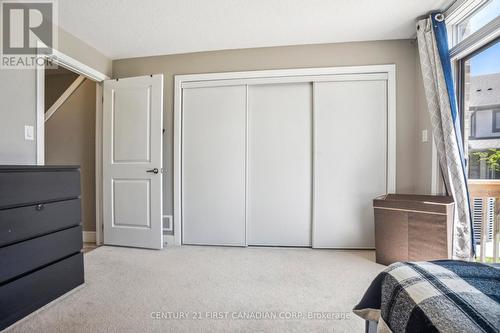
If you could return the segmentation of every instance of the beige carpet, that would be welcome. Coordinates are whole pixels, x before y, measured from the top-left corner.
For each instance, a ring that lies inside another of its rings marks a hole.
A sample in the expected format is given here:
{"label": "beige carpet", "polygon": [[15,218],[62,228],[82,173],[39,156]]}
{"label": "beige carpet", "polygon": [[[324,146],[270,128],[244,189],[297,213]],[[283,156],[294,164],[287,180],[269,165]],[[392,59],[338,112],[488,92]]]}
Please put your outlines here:
{"label": "beige carpet", "polygon": [[[374,263],[372,251],[345,251],[275,248],[234,248],[182,246],[159,251],[112,247],[101,247],[85,254],[86,283],[84,287],[58,300],[8,329],[9,333],[26,332],[231,332],[363,332],[364,324],[362,320],[354,316],[351,311],[371,281],[385,267]],[[187,318],[179,318],[182,311]],[[308,316],[316,316],[321,318],[312,319]]]}

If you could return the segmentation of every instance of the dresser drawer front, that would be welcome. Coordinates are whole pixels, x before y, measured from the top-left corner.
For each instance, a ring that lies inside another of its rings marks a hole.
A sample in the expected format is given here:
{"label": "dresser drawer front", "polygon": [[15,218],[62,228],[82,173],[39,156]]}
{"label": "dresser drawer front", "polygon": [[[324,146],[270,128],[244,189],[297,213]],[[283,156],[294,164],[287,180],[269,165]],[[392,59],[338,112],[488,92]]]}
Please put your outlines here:
{"label": "dresser drawer front", "polygon": [[0,248],[0,284],[23,274],[29,272],[73,254],[79,253],[82,247],[82,229],[80,225],[69,229],[64,230],[4,247]]}
{"label": "dresser drawer front", "polygon": [[22,277],[9,283],[4,285],[0,285],[0,331],[27,315],[74,288],[84,283],[83,260],[83,255],[79,253],[75,255]]}
{"label": "dresser drawer front", "polygon": [[17,242],[59,230],[79,225],[81,222],[81,207],[80,198],[71,200],[42,204],[44,205],[36,205],[0,210],[0,247]]}
{"label": "dresser drawer front", "polygon": [[39,203],[75,198],[80,197],[80,174],[79,169],[62,170],[18,171],[0,172],[0,209]]}

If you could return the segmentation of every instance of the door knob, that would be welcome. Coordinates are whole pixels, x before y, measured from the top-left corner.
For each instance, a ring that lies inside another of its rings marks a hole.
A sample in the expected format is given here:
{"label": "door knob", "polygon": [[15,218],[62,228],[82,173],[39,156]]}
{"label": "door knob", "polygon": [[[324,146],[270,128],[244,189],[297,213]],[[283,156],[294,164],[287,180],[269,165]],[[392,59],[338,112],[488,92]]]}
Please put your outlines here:
{"label": "door knob", "polygon": [[145,172],[151,173],[158,174],[159,171],[158,168],[153,168],[155,169],[148,170]]}

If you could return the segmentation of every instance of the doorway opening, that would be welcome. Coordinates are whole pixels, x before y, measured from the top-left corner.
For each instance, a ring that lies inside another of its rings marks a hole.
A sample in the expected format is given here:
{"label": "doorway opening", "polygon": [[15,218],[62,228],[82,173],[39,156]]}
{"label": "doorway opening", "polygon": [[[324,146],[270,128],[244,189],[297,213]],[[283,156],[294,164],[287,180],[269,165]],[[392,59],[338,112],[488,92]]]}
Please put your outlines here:
{"label": "doorway opening", "polygon": [[96,248],[96,165],[95,160],[96,134],[96,82],[58,65],[58,68],[45,68],[44,97],[44,139],[45,165],[79,165],[81,172],[81,210],[84,246],[84,252]]}

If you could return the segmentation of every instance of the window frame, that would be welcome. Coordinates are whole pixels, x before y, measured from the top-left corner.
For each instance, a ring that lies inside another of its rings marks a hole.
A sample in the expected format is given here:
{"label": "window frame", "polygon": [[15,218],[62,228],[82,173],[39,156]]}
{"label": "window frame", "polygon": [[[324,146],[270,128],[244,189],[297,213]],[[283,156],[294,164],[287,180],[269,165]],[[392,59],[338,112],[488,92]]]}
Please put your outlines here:
{"label": "window frame", "polygon": [[457,55],[462,51],[468,51],[463,48],[474,47],[475,42],[479,41],[484,38],[489,34],[497,30],[500,25],[500,16],[488,23],[459,42],[458,37],[458,32],[460,24],[461,24],[490,3],[493,0],[456,0],[444,13],[446,23],[448,32],[448,41],[450,49],[450,53],[452,56]]}
{"label": "window frame", "polygon": [[499,133],[500,131],[500,122],[498,125],[497,122],[497,114],[500,114],[500,109],[493,109],[491,110],[492,114],[492,132],[495,133]]}
{"label": "window frame", "polygon": [[465,95],[464,93],[465,89],[465,63],[476,55],[482,52],[490,47],[495,44],[500,42],[500,35],[494,39],[489,41],[485,44],[481,46],[476,49],[472,50],[461,58],[452,59],[452,68],[455,67],[455,77],[457,78],[455,83],[456,87],[457,109],[460,120],[460,127],[462,135],[465,141],[464,123],[465,123],[464,115]]}
{"label": "window frame", "polygon": [[[461,132],[464,133],[463,108],[463,100],[464,96],[462,87],[464,78],[464,69],[462,65],[466,61],[460,61],[469,56],[491,42],[500,37],[500,16],[493,20],[458,43],[458,25],[488,2],[490,0],[457,0],[444,12],[445,20],[447,26],[449,35],[450,58],[451,62],[457,101],[457,111],[459,112]],[[437,150],[433,144],[432,155],[432,175],[431,186],[433,194],[444,193],[444,184],[439,176],[440,170],[438,163]],[[496,181],[500,182],[500,180],[491,180]]]}
{"label": "window frame", "polygon": [[[471,115],[471,121],[470,128],[471,126],[470,132],[469,139],[473,138],[474,140],[476,137],[476,121],[477,111],[474,111]],[[461,117],[461,124],[463,124],[463,117]],[[462,131],[464,134],[463,130]]]}
{"label": "window frame", "polygon": [[[454,69],[456,77],[455,84],[456,88],[457,108],[458,114],[460,121],[460,127],[462,135],[463,145],[465,145],[465,133],[464,128],[465,120],[464,118],[465,114],[464,110],[465,104],[465,63],[472,58],[495,44],[500,42],[500,35],[490,40],[485,43],[471,50],[460,58],[451,59],[452,65],[452,69]],[[493,118],[492,133],[500,133],[500,128],[494,131],[496,122],[495,115],[495,111],[500,111],[496,108],[492,108],[492,114]],[[466,160],[467,178],[471,181],[478,180],[474,178],[469,179],[469,169],[468,156],[464,156]],[[486,138],[483,140],[492,139],[498,139],[500,136],[493,136]],[[488,181],[495,182],[500,182],[500,179],[488,179]],[[476,134],[475,128],[473,133]],[[473,125],[477,125],[475,121]],[[478,140],[478,137],[473,139]]]}

